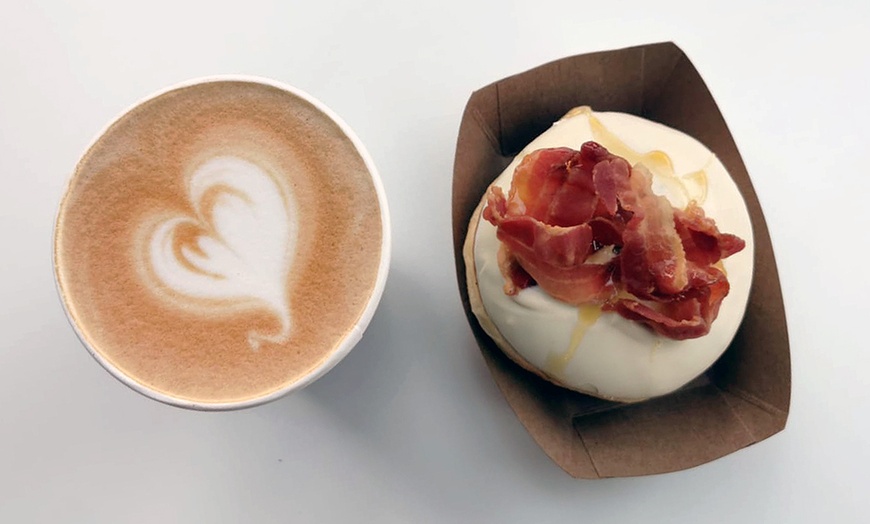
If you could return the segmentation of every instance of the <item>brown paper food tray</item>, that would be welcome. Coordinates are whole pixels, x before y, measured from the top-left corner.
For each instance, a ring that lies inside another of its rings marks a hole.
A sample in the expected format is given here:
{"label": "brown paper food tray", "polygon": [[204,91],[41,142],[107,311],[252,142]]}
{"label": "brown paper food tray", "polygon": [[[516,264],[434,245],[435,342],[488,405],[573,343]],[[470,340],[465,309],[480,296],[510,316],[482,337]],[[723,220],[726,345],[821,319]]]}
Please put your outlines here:
{"label": "brown paper food tray", "polygon": [[[572,476],[580,478],[622,477],[670,472],[706,463],[769,437],[785,428],[790,403],[790,365],[789,344],[779,279],[767,226],[746,168],[726,124],[710,92],[687,56],[674,43],[660,43],[565,58],[498,81],[471,94],[461,122],[455,158],[453,188],[453,227],[456,268],[462,302],[483,356],[498,386],[524,426],[549,457]],[[471,216],[487,187],[521,149],[572,107],[586,105],[598,111],[618,111],[639,115],[686,132],[708,146],[726,166],[746,200],[754,228],[755,268],[747,312],[739,331],[724,355],[706,374],[674,394],[632,405],[608,402],[556,387],[524,370],[507,358],[481,329],[469,306],[462,249]]]}

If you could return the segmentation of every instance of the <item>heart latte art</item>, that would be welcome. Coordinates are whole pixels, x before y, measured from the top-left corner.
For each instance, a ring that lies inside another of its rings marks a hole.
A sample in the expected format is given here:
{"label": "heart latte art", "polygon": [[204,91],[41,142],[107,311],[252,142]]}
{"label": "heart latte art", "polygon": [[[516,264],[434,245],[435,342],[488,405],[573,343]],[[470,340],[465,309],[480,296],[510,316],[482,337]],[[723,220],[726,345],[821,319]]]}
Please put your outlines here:
{"label": "heart latte art", "polygon": [[284,89],[260,83],[228,80],[201,83],[169,90],[137,106],[113,123],[80,159],[60,208],[55,236],[55,270],[61,296],[78,333],[92,353],[118,377],[169,397],[204,405],[254,401],[277,393],[307,378],[334,359],[357,333],[382,271],[383,227],[379,194],[365,159],[343,128],[311,102]]}
{"label": "heart latte art", "polygon": [[231,309],[248,304],[266,308],[279,320],[281,328],[277,333],[249,332],[248,340],[252,348],[257,349],[263,341],[277,343],[286,341],[291,329],[291,312],[286,289],[286,282],[297,237],[298,217],[291,195],[284,194],[275,180],[255,164],[239,158],[227,156],[211,159],[196,169],[187,182],[188,196],[196,215],[169,217],[158,222],[142,249],[147,251],[147,265],[162,286],[154,291],[175,293],[193,305],[202,300],[215,309]]}

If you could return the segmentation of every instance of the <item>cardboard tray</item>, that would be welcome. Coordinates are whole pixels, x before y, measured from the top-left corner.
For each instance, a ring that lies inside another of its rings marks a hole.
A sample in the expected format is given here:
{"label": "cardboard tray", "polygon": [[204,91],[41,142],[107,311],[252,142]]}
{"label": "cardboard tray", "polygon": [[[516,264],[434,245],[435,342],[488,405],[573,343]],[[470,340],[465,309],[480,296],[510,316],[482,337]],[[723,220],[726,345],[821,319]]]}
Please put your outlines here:
{"label": "cardboard tray", "polygon": [[[660,43],[565,58],[495,82],[473,93],[462,117],[455,157],[453,187],[453,227],[456,270],[462,302],[476,340],[495,381],[523,425],[548,456],[572,476],[580,478],[622,477],[670,472],[706,463],[769,437],[786,427],[791,389],[789,344],[780,284],[767,226],[747,170],[715,101],[689,58],[674,43]],[[700,140],[722,160],[744,196],[751,216],[755,238],[755,269],[747,312],[736,337],[719,361],[702,377],[676,393],[637,404],[607,402],[556,387],[520,368],[506,357],[480,327],[469,306],[462,249],[471,215],[489,184],[501,173],[516,153],[571,108],[587,104],[597,111],[619,111],[637,115],[674,127]]]}

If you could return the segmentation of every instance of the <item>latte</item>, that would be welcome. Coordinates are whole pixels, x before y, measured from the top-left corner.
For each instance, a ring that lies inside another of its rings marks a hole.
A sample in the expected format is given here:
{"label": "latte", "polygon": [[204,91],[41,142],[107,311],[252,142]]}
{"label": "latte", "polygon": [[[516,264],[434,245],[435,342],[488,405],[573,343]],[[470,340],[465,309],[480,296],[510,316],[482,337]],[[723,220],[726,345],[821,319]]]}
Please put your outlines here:
{"label": "latte", "polygon": [[388,256],[388,228],[383,192],[369,160],[347,131],[307,96],[267,83],[238,80],[216,80],[174,88],[140,104],[116,120],[96,141],[78,163],[60,207],[55,234],[55,271],[61,297],[80,338],[99,361],[126,383],[158,399],[191,407],[234,406],[276,395],[329,369],[352,346],[367,322],[383,288]]}

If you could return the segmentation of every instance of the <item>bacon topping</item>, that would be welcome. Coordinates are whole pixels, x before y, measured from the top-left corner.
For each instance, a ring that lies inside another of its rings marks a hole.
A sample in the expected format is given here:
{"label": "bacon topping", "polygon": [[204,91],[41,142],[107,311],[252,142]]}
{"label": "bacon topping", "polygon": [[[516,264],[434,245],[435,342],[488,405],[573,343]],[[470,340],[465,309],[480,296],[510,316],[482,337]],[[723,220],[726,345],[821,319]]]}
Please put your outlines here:
{"label": "bacon topping", "polygon": [[[736,236],[719,232],[714,222],[693,202],[684,210],[674,209],[666,198],[652,193],[652,175],[641,164],[631,167],[625,159],[614,155],[595,142],[585,142],[579,151],[567,148],[540,149],[527,155],[516,168],[508,197],[498,186],[489,189],[483,217],[497,227],[497,236],[502,243],[498,264],[506,281],[505,292],[510,295],[536,284],[556,299],[576,305],[595,303],[628,319],[643,323],[661,335],[675,339],[695,338],[707,334],[729,289],[727,276],[712,265],[744,248],[745,242]],[[614,256],[605,263],[591,263],[586,259],[605,246],[613,246]]]}

